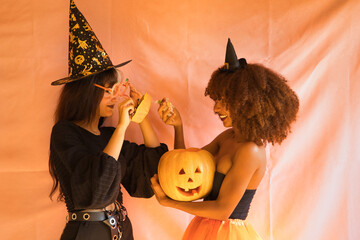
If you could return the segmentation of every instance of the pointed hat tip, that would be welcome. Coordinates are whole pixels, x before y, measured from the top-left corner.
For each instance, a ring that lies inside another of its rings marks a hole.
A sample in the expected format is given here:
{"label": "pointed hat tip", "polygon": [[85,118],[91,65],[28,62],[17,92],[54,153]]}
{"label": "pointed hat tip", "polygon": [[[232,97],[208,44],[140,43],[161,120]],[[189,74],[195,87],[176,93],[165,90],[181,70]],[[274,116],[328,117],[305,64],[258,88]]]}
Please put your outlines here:
{"label": "pointed hat tip", "polygon": [[232,43],[231,42],[230,38],[228,38],[227,47],[226,45],[225,63],[225,69],[227,70],[231,70],[231,71],[236,69],[239,68],[240,65],[238,60],[237,57],[235,50]]}

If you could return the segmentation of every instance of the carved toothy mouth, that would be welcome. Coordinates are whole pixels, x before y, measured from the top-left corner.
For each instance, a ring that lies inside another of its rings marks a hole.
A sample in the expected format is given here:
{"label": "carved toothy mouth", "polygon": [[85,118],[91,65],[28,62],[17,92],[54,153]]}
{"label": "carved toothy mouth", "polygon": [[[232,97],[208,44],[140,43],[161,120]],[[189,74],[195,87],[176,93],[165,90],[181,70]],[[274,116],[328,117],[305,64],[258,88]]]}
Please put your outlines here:
{"label": "carved toothy mouth", "polygon": [[195,194],[199,194],[199,193],[201,189],[201,185],[199,186],[191,189],[191,188],[186,190],[182,188],[178,187],[176,187],[177,189],[182,195],[187,196],[193,196]]}

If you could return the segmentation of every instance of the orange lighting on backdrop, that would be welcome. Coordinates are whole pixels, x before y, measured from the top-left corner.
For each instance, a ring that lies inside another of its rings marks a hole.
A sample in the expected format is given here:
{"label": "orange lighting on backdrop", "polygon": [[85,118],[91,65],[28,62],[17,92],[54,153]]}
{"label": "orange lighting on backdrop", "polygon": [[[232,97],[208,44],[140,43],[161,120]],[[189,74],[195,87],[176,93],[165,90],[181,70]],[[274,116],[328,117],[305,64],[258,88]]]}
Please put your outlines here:
{"label": "orange lighting on backdrop", "polygon": [[[300,97],[300,111],[292,133],[282,145],[269,148],[267,173],[254,198],[248,220],[264,239],[289,240],[360,239],[359,223],[360,219],[359,161],[360,151],[357,145],[360,138],[359,78],[360,2],[356,0],[300,1],[276,0],[228,0],[224,1],[194,0],[174,1],[160,0],[102,1],[76,0],[77,5],[89,22],[114,63],[134,59],[122,71],[140,91],[147,92],[155,99],[168,98],[182,112],[187,147],[203,147],[223,129],[222,124],[212,112],[213,104],[210,98],[203,96],[211,72],[223,64],[226,39],[230,36],[239,57],[245,57],[249,63],[259,62],[283,74]],[[48,172],[49,141],[54,112],[60,88],[49,86],[51,82],[67,75],[69,1],[48,1],[2,0],[0,10],[0,115],[0,213],[0,234],[2,239],[58,239],[65,224],[66,209],[64,203],[51,202],[48,197],[52,182]],[[152,240],[180,239],[192,216],[177,210],[161,207],[155,199],[131,199],[125,192],[125,203],[133,224],[135,239]],[[161,141],[173,147],[173,130],[158,118],[156,104],[152,104],[149,115]],[[141,143],[142,139],[137,125],[133,122],[127,132],[127,139]],[[108,119],[106,124],[113,125],[116,119]]]}

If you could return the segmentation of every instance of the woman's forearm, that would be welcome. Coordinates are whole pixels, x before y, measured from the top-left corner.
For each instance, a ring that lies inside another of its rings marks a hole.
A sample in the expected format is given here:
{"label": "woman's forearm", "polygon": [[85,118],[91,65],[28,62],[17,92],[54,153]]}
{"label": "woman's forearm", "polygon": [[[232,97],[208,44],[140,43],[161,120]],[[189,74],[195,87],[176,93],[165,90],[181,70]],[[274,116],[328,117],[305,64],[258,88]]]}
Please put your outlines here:
{"label": "woman's forearm", "polygon": [[139,123],[142,133],[144,141],[145,146],[153,148],[156,147],[160,146],[160,143],[156,134],[150,122],[146,116],[145,119],[140,123]]}
{"label": "woman's forearm", "polygon": [[178,126],[174,126],[174,144],[174,149],[184,149],[186,148],[184,139],[183,126],[182,124]]}
{"label": "woman's forearm", "polygon": [[119,125],[115,130],[113,134],[108,143],[103,151],[105,153],[113,157],[114,157],[117,161],[120,154],[122,147],[124,139],[126,128],[125,126]]}

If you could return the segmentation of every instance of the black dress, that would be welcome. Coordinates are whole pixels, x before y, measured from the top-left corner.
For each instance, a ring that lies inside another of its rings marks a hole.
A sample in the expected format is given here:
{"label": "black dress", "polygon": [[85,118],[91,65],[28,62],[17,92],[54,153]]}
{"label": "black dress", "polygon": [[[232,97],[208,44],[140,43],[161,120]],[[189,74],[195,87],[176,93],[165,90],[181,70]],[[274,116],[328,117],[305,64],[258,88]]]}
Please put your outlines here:
{"label": "black dress", "polygon": [[[116,128],[110,127],[104,127],[100,128],[101,135],[95,135],[73,123],[68,121],[61,121],[54,125],[51,135],[50,150],[50,158],[55,166],[56,171],[65,200],[66,205],[68,212],[86,209],[100,209],[104,208],[116,200],[122,204],[122,196],[120,184],[122,184],[131,196],[148,198],[153,196],[150,179],[157,171],[158,162],[160,158],[168,149],[165,144],[155,148],[151,148],[124,141],[120,155],[117,162],[113,157],[103,152],[113,133]],[[111,239],[110,228],[102,222],[85,222],[69,221],[66,225],[62,235],[60,239]],[[128,240],[133,239],[130,220],[127,217],[123,224],[123,235],[122,239]]]}
{"label": "black dress", "polygon": [[[244,220],[247,218],[251,203],[256,191],[256,189],[246,189],[246,190],[243,195],[243,196],[233,211],[229,218],[230,219],[239,219]],[[206,198],[204,198],[205,201],[210,200],[216,200],[220,191],[221,186],[224,179],[226,175],[217,171],[215,171],[212,190]]]}

